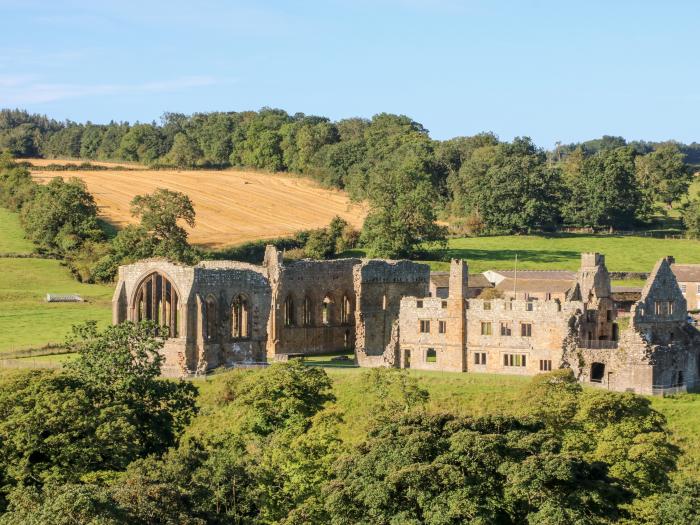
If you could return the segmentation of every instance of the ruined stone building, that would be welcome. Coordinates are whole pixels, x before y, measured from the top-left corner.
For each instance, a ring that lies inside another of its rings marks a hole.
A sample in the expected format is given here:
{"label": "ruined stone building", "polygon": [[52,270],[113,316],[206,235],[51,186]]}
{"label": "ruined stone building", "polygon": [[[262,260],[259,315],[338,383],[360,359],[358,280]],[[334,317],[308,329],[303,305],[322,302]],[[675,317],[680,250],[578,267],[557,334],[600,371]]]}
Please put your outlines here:
{"label": "ruined stone building", "polygon": [[164,348],[165,361],[164,374],[171,375],[203,373],[215,368],[240,363],[282,359],[298,354],[322,354],[354,349],[359,363],[368,366],[392,364],[391,358],[398,350],[397,322],[401,297],[408,295],[424,295],[428,292],[429,267],[407,261],[341,259],[330,261],[313,261],[283,262],[282,253],[268,246],[262,266],[230,261],[207,261],[194,266],[184,266],[161,260],[147,260],[120,267],[113,302],[113,322],[151,320],[167,328],[169,335]]}
{"label": "ruined stone building", "polygon": [[[637,301],[632,304],[628,318],[619,319],[603,255],[595,253],[582,254],[579,272],[486,272],[481,276],[469,276],[467,261],[452,260],[449,272],[430,273],[429,266],[408,261],[349,259],[284,262],[282,253],[269,246],[262,265],[215,260],[188,267],[159,260],[148,260],[121,267],[113,301],[113,322],[153,319],[169,333],[164,348],[166,375],[201,374],[218,367],[277,360],[304,355],[354,351],[359,366],[385,366],[440,371],[521,374],[531,375],[564,367],[572,369],[580,380],[611,389],[650,393],[700,386],[700,333],[686,321],[688,304],[672,270],[672,257],[658,261]],[[490,287],[497,291],[488,299],[478,294]]]}
{"label": "ruined stone building", "polygon": [[[582,254],[579,272],[524,272],[522,280],[503,272],[484,272],[497,289],[505,282],[501,299],[468,298],[467,265],[462,261],[452,261],[448,294],[446,299],[420,296],[403,298],[400,316],[400,367],[428,370],[485,372],[530,375],[559,368],[571,368],[580,380],[615,390],[648,394],[700,386],[700,333],[686,321],[687,314],[686,303],[671,268],[672,257],[660,260],[651,273],[638,301],[632,307],[630,317],[623,323],[618,322],[608,271],[601,253]],[[493,274],[504,274],[500,280],[492,280]],[[525,290],[520,290],[518,282],[522,282]]]}

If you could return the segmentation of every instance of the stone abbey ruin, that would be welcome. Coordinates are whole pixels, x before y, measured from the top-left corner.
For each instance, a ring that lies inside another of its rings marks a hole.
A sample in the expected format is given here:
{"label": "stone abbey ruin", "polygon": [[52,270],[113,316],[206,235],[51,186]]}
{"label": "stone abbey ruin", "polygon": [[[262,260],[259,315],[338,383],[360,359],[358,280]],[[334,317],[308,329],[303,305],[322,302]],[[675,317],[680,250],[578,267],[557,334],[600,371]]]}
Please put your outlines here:
{"label": "stone abbey ruin", "polygon": [[[305,260],[285,263],[281,252],[269,245],[262,266],[230,261],[209,261],[188,267],[161,260],[147,260],[120,267],[113,303],[113,323],[151,319],[170,330],[164,349],[164,374],[174,376],[206,373],[214,368],[287,359],[293,357],[353,350],[358,366],[382,366],[460,372],[481,372],[531,375],[559,368],[571,368],[580,380],[613,390],[650,394],[695,388],[700,382],[700,332],[688,322],[687,303],[671,267],[673,258],[659,260],[624,318],[612,296],[611,280],[602,254],[582,253],[579,272],[488,272],[470,277],[466,260],[452,260],[449,272],[431,272],[427,265],[412,262],[350,258],[325,261]],[[480,294],[485,288],[494,288],[498,293]]]}

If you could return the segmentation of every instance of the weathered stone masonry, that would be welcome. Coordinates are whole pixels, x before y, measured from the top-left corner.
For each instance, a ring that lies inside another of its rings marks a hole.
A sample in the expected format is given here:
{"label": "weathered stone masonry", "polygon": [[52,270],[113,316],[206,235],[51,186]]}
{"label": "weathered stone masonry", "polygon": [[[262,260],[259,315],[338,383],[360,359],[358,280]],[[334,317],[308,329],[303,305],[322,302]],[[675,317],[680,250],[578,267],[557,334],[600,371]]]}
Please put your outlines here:
{"label": "weathered stone masonry", "polygon": [[[203,262],[192,268],[154,259],[121,267],[113,301],[113,321],[153,319],[170,331],[164,350],[167,375],[202,373],[220,366],[285,359],[291,356],[354,350],[359,366],[388,366],[440,371],[534,374],[560,368],[571,368],[580,380],[614,390],[627,390],[651,394],[700,386],[700,333],[686,322],[687,304],[671,268],[672,258],[661,259],[650,274],[639,301],[632,305],[628,325],[619,323],[603,255],[595,253],[582,254],[579,272],[551,272],[556,282],[543,274],[520,279],[505,272],[485,272],[507,282],[499,299],[474,298],[466,261],[452,260],[449,273],[440,275],[440,286],[432,279],[428,266],[407,261],[370,260],[353,258],[324,261],[303,260],[286,264],[276,248],[268,246],[262,266],[228,261]],[[528,289],[526,293],[517,288],[519,282]],[[479,279],[479,289],[490,280]]]}

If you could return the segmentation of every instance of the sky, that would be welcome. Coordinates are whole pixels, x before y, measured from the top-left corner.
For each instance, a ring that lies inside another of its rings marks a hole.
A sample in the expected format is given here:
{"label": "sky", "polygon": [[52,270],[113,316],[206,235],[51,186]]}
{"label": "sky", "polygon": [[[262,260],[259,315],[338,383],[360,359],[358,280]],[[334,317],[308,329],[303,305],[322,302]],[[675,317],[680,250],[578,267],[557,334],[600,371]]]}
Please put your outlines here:
{"label": "sky", "polygon": [[22,108],[61,120],[102,123],[112,120],[157,121],[164,112],[244,111],[266,106],[338,119],[358,116],[368,118],[379,112],[404,114],[423,124],[437,140],[491,130],[504,140],[526,135],[543,147],[617,134],[630,139],[700,141],[700,2],[673,0],[544,1],[370,0],[283,1],[143,0],[0,0],[0,107]]}

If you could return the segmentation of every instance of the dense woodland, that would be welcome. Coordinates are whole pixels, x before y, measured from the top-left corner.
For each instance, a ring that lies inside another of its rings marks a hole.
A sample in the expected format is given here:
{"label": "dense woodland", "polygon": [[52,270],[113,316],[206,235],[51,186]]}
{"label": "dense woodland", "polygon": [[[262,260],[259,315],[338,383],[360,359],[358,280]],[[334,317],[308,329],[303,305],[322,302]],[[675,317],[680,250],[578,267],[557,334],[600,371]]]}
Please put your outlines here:
{"label": "dense woodland", "polygon": [[473,235],[557,231],[567,227],[606,231],[638,229],[672,212],[680,215],[687,235],[700,238],[700,199],[688,195],[696,164],[700,164],[700,144],[626,142],[623,138],[608,136],[579,144],[559,145],[552,151],[544,151],[525,136],[506,143],[491,133],[440,141],[431,139],[426,128],[405,116],[380,113],[369,119],[354,118],[333,122],[328,119],[266,108],[259,111],[185,115],[166,113],[159,124],[112,123],[105,125],[60,122],[18,110],[0,110],[0,149],[6,156],[0,169],[0,204],[20,212],[27,234],[45,251],[65,258],[76,274],[86,281],[109,281],[120,264],[137,258],[157,255],[188,263],[203,257],[259,255],[260,246],[249,246],[219,254],[205,254],[190,247],[180,223],[195,224],[194,212],[188,197],[164,190],[134,200],[132,211],[142,225],[127,228],[108,242],[98,223],[95,202],[79,181],[54,181],[44,188],[32,182],[26,167],[12,162],[8,157],[47,157],[139,162],[151,167],[208,168],[242,167],[273,171],[289,171],[307,176],[326,186],[346,190],[353,199],[366,200],[371,208],[361,233],[351,231],[342,221],[335,221],[326,229],[300,233],[297,238],[281,242],[300,256],[326,258],[358,245],[373,257],[419,257],[424,251],[442,247],[449,230],[435,221],[448,221],[452,233]]}
{"label": "dense woodland", "polygon": [[440,217],[452,219],[469,233],[513,233],[570,226],[575,227],[629,229],[668,209],[686,193],[693,174],[692,165],[700,165],[700,144],[629,142],[620,137],[607,136],[579,144],[559,145],[547,152],[525,137],[503,143],[492,132],[442,141],[432,140],[426,128],[406,116],[381,113],[369,119],[353,118],[333,122],[326,118],[265,108],[258,111],[191,114],[164,113],[160,124],[115,122],[105,125],[60,122],[18,110],[0,111],[0,148],[15,155],[141,162],[149,166],[204,167],[222,168],[232,166],[304,174],[329,187],[345,189],[353,198],[385,202],[400,195],[406,202],[396,202],[396,207],[411,206],[418,201],[426,201]]}
{"label": "dense woodland", "polygon": [[[370,369],[359,375],[368,417],[356,443],[343,442],[338,431],[344,413],[334,394],[331,379],[322,368],[308,367],[298,361],[261,370],[231,373],[205,406],[197,402],[197,383],[158,380],[163,341],[153,337],[154,325],[125,323],[100,332],[91,324],[77,328],[69,345],[80,357],[60,371],[35,371],[6,376],[0,381],[0,524],[109,525],[296,524],[375,525],[434,524],[661,525],[697,524],[700,490],[698,482],[673,475],[679,452],[670,442],[665,420],[644,397],[583,388],[567,370],[536,376],[511,415],[475,417],[426,410],[430,395],[417,378],[397,369]],[[216,414],[226,425],[206,425],[207,418]],[[190,430],[200,413],[205,419],[196,432]]]}

